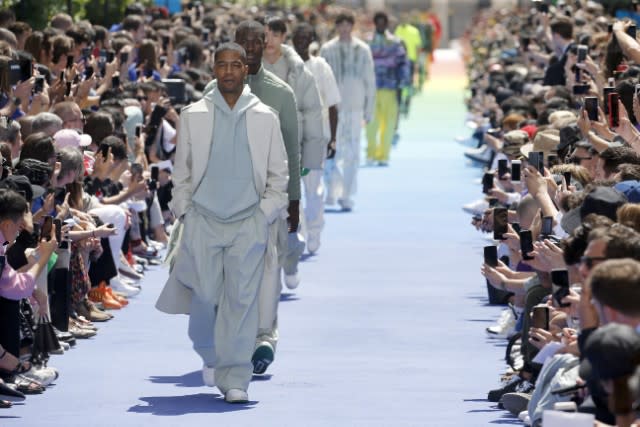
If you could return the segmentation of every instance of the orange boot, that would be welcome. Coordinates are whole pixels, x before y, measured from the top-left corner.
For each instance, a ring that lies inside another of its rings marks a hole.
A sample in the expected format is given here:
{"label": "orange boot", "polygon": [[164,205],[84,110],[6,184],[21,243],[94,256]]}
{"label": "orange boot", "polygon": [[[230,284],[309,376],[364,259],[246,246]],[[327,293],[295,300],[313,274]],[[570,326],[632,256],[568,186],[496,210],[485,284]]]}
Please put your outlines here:
{"label": "orange boot", "polygon": [[120,309],[124,306],[109,294],[110,289],[106,286],[105,282],[101,282],[99,286],[91,289],[88,294],[89,299],[93,302],[102,304],[104,309]]}

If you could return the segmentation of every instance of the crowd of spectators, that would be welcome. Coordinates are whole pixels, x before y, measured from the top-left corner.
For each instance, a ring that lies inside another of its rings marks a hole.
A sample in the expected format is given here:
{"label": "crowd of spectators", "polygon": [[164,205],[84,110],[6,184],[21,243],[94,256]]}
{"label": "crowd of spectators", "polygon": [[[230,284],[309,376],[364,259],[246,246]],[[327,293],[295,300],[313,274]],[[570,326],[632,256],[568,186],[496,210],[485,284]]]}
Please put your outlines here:
{"label": "crowd of spectators", "polygon": [[[346,22],[355,35],[363,38],[375,32],[372,14],[340,15],[341,9],[323,6],[314,9],[250,8],[226,4],[219,6],[189,1],[179,13],[171,14],[163,7],[145,7],[136,2],[128,6],[123,20],[108,28],[62,14],[54,15],[46,28],[37,29],[24,22],[17,22],[11,9],[0,9],[0,155],[3,167],[0,182],[0,324],[0,399],[23,400],[26,394],[42,393],[60,374],[48,364],[51,354],[63,354],[79,340],[94,337],[98,331],[95,322],[108,322],[141,291],[145,271],[152,265],[159,265],[175,220],[169,207],[172,197],[172,170],[181,108],[203,97],[212,78],[213,56],[217,45],[233,40],[235,29],[241,22],[276,16],[289,31],[281,31],[283,40],[311,29],[315,40],[308,52],[317,56],[321,44],[335,35],[336,22]],[[406,21],[403,25],[419,85],[425,79],[429,56],[439,29],[427,34],[434,26],[422,23],[420,36],[412,30]],[[334,127],[328,154],[336,154]],[[398,24],[383,13],[385,26]],[[1,407],[11,407],[10,400],[0,400]]]}
{"label": "crowd of spectators", "polygon": [[479,230],[492,233],[496,244],[485,247],[481,273],[486,279],[490,303],[508,305],[495,325],[486,329],[489,337],[508,340],[505,358],[507,367],[500,386],[488,392],[488,400],[533,426],[564,415],[562,425],[594,425],[593,416],[597,425],[629,426],[638,422],[640,363],[640,85],[640,47],[636,35],[637,4],[628,1],[628,8],[606,8],[596,1],[525,1],[520,9],[487,9],[478,14],[466,38],[464,53],[470,84],[468,123],[473,135],[462,142],[474,145],[464,155],[485,169],[482,184],[484,197],[463,207]]}

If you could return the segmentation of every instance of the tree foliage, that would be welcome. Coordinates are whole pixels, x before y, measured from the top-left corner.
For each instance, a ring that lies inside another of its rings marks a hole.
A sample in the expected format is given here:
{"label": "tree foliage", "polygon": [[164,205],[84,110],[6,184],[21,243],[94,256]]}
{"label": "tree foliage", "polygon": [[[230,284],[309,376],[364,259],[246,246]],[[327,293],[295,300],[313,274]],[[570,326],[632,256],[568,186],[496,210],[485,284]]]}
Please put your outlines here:
{"label": "tree foliage", "polygon": [[[45,27],[49,21],[51,17],[58,13],[62,12],[70,14],[76,20],[87,19],[93,24],[99,24],[108,27],[112,24],[121,21],[125,8],[129,4],[134,2],[131,0],[0,0],[0,4],[5,8],[11,7],[14,11],[18,20],[27,22],[35,29],[41,29]],[[141,3],[152,3],[152,0],[148,0]]]}

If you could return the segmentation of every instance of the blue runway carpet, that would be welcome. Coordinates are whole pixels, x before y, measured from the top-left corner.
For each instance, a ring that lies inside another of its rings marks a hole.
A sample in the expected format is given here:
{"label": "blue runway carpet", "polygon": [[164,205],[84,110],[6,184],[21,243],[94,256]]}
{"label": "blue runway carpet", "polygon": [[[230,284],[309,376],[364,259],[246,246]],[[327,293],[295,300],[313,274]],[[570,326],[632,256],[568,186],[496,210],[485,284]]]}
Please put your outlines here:
{"label": "blue runway carpet", "polygon": [[362,168],[356,207],[351,214],[329,213],[319,255],[307,259],[301,266],[302,285],[294,292],[286,291],[280,306],[280,342],[276,359],[267,376],[254,380],[249,391],[251,404],[230,407],[213,389],[204,388],[199,371],[201,366],[186,335],[187,317],[159,314],[153,306],[167,273],[161,267],[147,274],[141,294],[111,322],[100,325],[98,337],[82,342],[63,356],[54,356],[50,364],[60,369],[61,379],[42,395],[29,397],[25,403],[0,412],[0,426],[256,426],[483,426],[516,422],[484,400],[488,389],[496,387],[502,366],[503,344],[485,339],[484,328],[497,318],[500,308],[487,306],[485,285],[479,273],[483,241],[459,206],[479,197],[478,170],[467,167],[462,156],[463,147],[454,142],[455,135],[469,133],[464,127],[463,80],[460,63],[450,53],[439,52],[431,81],[424,92],[415,98],[410,117],[401,122],[401,139],[388,168]]}

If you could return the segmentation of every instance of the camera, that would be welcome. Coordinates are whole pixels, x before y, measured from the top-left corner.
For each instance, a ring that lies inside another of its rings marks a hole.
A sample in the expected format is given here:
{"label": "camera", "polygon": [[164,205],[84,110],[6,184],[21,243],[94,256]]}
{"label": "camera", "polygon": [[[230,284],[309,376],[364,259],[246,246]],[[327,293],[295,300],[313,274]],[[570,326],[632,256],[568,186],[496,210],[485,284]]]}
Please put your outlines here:
{"label": "camera", "polygon": [[187,102],[186,95],[186,82],[182,79],[163,79],[162,82],[165,86],[171,103],[174,104],[183,104]]}

